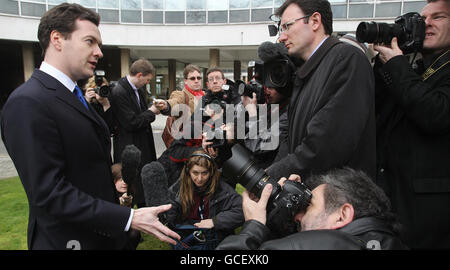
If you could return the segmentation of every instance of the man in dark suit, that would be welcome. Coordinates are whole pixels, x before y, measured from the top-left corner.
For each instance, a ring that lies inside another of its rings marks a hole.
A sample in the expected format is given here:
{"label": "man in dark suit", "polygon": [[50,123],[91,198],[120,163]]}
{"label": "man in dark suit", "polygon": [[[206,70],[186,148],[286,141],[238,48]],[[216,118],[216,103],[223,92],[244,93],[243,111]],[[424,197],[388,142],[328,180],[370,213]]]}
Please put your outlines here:
{"label": "man in dark suit", "polygon": [[156,235],[159,239],[175,244],[168,236],[178,238],[179,236],[158,222],[157,213],[170,209],[168,205],[155,208],[146,208],[135,210],[118,205],[111,173],[109,131],[105,123],[83,97],[75,81],[92,76],[98,60],[103,56],[100,48],[102,40],[98,27],[100,18],[97,13],[76,4],[63,3],[49,10],[41,19],[38,32],[39,41],[44,53],[44,59],[39,70],[35,70],[31,78],[11,94],[3,109],[1,121],[2,138],[18,172],[29,201],[28,245],[29,249],[122,249],[127,238],[126,230],[135,229]]}
{"label": "man in dark suit", "polygon": [[[114,137],[114,163],[121,162],[121,155],[126,145],[133,144],[141,151],[141,162],[140,169],[144,165],[152,161],[156,160],[156,154],[151,124],[155,119],[155,114],[160,113],[153,104],[149,109],[143,87],[148,84],[153,77],[155,72],[153,65],[148,61],[140,58],[131,65],[129,75],[120,79],[114,88],[111,93],[111,104],[114,116],[117,120],[117,128]],[[145,206],[142,183],[137,180],[135,195],[135,203],[140,207]]]}

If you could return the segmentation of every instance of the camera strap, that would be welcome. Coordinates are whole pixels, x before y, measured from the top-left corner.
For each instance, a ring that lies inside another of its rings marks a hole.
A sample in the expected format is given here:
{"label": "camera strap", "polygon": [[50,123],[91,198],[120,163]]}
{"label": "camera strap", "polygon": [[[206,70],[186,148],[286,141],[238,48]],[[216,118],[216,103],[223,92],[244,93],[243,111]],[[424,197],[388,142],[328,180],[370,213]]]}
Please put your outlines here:
{"label": "camera strap", "polygon": [[423,81],[425,81],[435,73],[439,70],[445,66],[450,63],[450,50],[447,50],[447,51],[436,59],[431,66],[427,68],[427,69],[422,75]]}

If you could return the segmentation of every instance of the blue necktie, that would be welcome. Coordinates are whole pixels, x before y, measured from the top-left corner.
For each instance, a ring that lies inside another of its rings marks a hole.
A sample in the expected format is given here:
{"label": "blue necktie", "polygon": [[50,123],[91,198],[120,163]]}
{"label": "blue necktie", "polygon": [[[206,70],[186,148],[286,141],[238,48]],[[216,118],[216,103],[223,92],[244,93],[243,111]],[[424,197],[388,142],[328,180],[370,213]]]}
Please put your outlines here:
{"label": "blue necktie", "polygon": [[86,101],[84,97],[80,88],[76,85],[74,91],[74,93],[87,109],[89,109]]}

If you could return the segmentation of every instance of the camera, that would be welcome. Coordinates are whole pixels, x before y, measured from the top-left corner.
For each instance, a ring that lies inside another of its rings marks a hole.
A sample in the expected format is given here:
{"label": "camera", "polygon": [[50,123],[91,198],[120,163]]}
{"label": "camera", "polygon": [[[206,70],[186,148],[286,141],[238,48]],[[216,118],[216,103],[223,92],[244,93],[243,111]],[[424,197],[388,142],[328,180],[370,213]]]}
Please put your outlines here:
{"label": "camera", "polygon": [[386,44],[390,44],[393,37],[397,37],[399,47],[403,52],[405,54],[422,51],[423,46],[423,42],[425,38],[425,22],[419,13],[411,12],[400,16],[395,19],[395,23],[393,24],[370,22],[362,22],[358,25],[356,33],[357,40],[362,43],[364,42],[378,44],[382,43]]}
{"label": "camera", "polygon": [[94,89],[97,94],[101,97],[108,97],[111,89],[108,85],[101,85],[104,83],[105,71],[103,70],[96,70],[94,74],[95,76],[95,80],[96,88]]}
{"label": "camera", "polygon": [[251,153],[239,144],[235,144],[231,149],[231,157],[224,162],[222,169],[224,176],[229,179],[234,179],[248,190],[259,198],[264,188],[268,184],[272,184],[273,187],[267,207],[267,224],[274,234],[284,235],[289,231],[293,232],[296,226],[293,221],[294,216],[298,213],[305,210],[310,203],[312,196],[312,192],[303,183],[292,181],[286,181],[282,188],[275,179],[271,179],[262,168],[257,167]]}

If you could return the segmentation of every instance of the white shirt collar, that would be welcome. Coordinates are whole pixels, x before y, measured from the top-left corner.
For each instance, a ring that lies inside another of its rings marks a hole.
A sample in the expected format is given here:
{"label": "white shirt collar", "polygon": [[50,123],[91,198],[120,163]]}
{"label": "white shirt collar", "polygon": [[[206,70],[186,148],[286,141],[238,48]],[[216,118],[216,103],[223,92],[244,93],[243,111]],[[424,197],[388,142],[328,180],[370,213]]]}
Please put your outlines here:
{"label": "white shirt collar", "polygon": [[129,75],[126,76],[126,77],[129,83],[133,89],[134,90],[136,90],[134,91],[138,90],[136,86],[131,82]]}
{"label": "white shirt collar", "polygon": [[76,85],[76,82],[72,81],[68,76],[61,71],[56,68],[48,63],[44,62],[43,60],[39,69],[44,72],[53,77],[63,84],[68,89],[73,92]]}
{"label": "white shirt collar", "polygon": [[328,36],[324,38],[315,49],[308,59],[312,57],[312,56],[321,46],[329,36]]}

